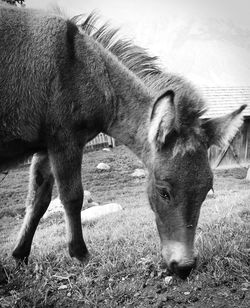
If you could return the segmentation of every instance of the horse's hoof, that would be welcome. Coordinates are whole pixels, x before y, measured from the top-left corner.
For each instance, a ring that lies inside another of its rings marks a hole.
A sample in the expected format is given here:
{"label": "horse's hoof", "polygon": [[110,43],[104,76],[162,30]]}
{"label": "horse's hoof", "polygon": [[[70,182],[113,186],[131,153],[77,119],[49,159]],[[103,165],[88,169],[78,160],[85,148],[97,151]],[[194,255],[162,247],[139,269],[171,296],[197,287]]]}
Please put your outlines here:
{"label": "horse's hoof", "polygon": [[85,266],[89,262],[90,256],[90,255],[86,246],[81,247],[79,246],[73,248],[72,245],[69,245],[69,254],[72,258],[76,258],[81,264]]}
{"label": "horse's hoof", "polygon": [[84,255],[85,256],[80,259],[78,259],[81,263],[84,267],[85,266],[89,263],[90,257],[90,256],[89,252],[88,252]]}
{"label": "horse's hoof", "polygon": [[28,265],[28,255],[25,255],[21,254],[14,250],[12,254],[12,255],[14,258],[16,263],[16,267],[20,267],[24,265]]}

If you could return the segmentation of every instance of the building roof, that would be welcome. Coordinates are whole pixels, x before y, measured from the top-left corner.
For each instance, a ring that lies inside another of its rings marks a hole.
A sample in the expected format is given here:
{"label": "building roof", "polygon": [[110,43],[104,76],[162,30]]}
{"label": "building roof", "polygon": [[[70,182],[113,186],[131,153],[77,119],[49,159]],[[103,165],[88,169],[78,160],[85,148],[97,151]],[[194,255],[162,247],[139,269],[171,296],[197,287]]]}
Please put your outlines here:
{"label": "building roof", "polygon": [[248,105],[243,113],[245,117],[250,117],[250,87],[204,87],[206,88],[201,88],[201,92],[207,104],[207,111],[203,117],[207,118],[211,118],[225,115],[235,110],[244,104]]}

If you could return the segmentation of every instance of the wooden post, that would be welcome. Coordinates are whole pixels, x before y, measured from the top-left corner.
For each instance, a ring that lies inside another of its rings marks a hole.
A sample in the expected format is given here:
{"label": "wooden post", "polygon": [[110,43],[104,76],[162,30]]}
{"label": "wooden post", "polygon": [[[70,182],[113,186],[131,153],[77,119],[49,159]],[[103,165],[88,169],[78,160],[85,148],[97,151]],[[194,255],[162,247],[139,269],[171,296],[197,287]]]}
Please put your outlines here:
{"label": "wooden post", "polygon": [[247,175],[246,176],[246,180],[249,181],[250,181],[250,168],[248,168]]}
{"label": "wooden post", "polygon": [[235,151],[232,145],[230,144],[229,146],[237,163],[240,165],[240,161],[239,157]]}
{"label": "wooden post", "polygon": [[244,157],[245,163],[247,161],[248,147],[248,126],[246,121],[246,140],[245,149],[245,153]]}
{"label": "wooden post", "polygon": [[112,148],[113,148],[113,146],[112,137],[108,136],[108,146]]}
{"label": "wooden post", "polygon": [[226,146],[225,146],[220,153],[220,154],[217,159],[215,163],[214,169],[215,168],[217,168],[221,162],[223,158],[227,152],[230,146],[230,144]]}

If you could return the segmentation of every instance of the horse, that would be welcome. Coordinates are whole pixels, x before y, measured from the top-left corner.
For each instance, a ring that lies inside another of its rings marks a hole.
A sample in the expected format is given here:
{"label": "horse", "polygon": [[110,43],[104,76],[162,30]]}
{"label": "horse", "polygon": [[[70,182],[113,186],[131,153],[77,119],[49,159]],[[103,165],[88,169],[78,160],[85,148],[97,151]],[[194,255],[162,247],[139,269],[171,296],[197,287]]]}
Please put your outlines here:
{"label": "horse", "polygon": [[223,117],[207,120],[202,118],[205,108],[205,103],[194,87],[180,77],[162,72],[153,64],[154,60],[138,47],[131,48],[120,40],[108,48],[105,44],[105,39],[101,41],[79,27],[75,22],[57,14],[31,9],[10,7],[0,4],[0,171],[14,167],[32,155],[32,159],[25,217],[12,255],[19,262],[27,263],[35,231],[51,200],[52,190],[55,181],[65,211],[65,215],[69,254],[85,264],[89,258],[89,253],[83,238],[80,214],[83,201],[83,188],[81,180],[82,155],[84,146],[100,132],[108,134],[127,146],[143,161],[149,172],[147,190],[149,202],[154,213],[161,243],[161,253],[169,269],[184,280],[195,265],[194,238],[201,205],[213,184],[213,176],[209,165],[207,150],[213,144],[223,144],[229,142],[242,123],[242,112],[246,105]]}

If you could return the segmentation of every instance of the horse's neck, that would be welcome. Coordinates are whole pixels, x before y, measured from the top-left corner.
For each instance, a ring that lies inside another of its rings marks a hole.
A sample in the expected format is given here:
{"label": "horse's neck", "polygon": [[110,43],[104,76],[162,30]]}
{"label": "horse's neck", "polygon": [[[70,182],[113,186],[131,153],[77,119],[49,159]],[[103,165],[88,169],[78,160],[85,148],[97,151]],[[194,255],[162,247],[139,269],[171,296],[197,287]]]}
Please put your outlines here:
{"label": "horse's neck", "polygon": [[[90,37],[84,34],[77,36],[76,46],[79,50],[79,54],[85,62],[86,70],[92,79],[93,90],[92,91],[96,97],[91,100],[91,104],[96,104],[96,108],[91,108],[98,110],[98,114],[102,114],[102,128],[104,132],[110,135],[127,146],[141,158],[148,143],[147,135],[149,123],[149,114],[151,109],[152,97],[144,84],[113,55],[101,45]],[[102,99],[102,104],[99,103]]]}
{"label": "horse's neck", "polygon": [[111,108],[113,111],[111,118],[110,124],[107,129],[107,133],[127,146],[141,158],[143,153],[148,145],[148,140],[147,135],[149,123],[149,113],[151,109],[152,98],[145,86],[135,75],[118,62],[116,58],[109,54],[106,59],[106,65],[113,92],[115,99],[113,108]]}

